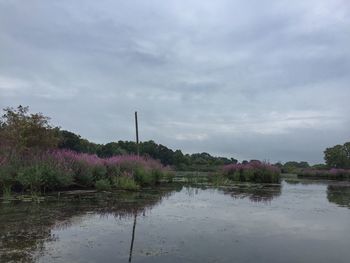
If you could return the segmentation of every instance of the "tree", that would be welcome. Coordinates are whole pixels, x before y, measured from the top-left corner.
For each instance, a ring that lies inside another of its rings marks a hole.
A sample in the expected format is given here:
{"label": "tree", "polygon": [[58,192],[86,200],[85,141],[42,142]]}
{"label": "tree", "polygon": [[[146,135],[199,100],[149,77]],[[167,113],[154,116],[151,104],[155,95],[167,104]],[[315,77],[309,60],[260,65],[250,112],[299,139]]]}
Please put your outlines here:
{"label": "tree", "polygon": [[29,149],[44,150],[56,147],[58,142],[58,128],[53,128],[49,123],[49,118],[40,113],[30,114],[28,107],[19,106],[15,109],[10,107],[3,109],[4,113],[0,120],[0,139],[2,146],[14,151],[22,152]]}
{"label": "tree", "polygon": [[77,152],[81,152],[82,151],[81,142],[81,137],[69,131],[63,130],[61,131],[60,132],[60,140],[58,144],[59,148],[69,149]]}
{"label": "tree", "polygon": [[328,148],[324,151],[324,158],[326,163],[329,167],[336,168],[350,168],[350,142],[348,142],[343,145],[338,145]]}
{"label": "tree", "polygon": [[101,147],[98,153],[99,156],[102,157],[112,157],[112,156],[125,154],[127,153],[126,150],[122,149],[119,145],[119,144],[115,142],[110,142],[112,143],[108,143],[102,146]]}

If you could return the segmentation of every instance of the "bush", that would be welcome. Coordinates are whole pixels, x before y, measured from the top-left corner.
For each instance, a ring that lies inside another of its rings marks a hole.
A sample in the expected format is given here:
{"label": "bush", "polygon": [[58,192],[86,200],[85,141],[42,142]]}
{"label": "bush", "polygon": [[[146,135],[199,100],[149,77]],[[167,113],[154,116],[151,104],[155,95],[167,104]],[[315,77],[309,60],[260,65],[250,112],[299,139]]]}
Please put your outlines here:
{"label": "bush", "polygon": [[280,180],[280,169],[274,166],[267,163],[263,163],[259,161],[253,161],[243,164],[232,164],[224,166],[222,170],[223,175],[228,178],[232,180],[245,182],[266,183],[278,183]]}
{"label": "bush", "polygon": [[101,179],[97,181],[96,180],[95,187],[98,191],[107,191],[111,190],[111,186],[110,182],[106,179]]}
{"label": "bush", "polygon": [[143,167],[137,167],[135,170],[134,174],[134,178],[137,183],[142,186],[144,186],[151,185],[153,182],[152,174],[144,169]]}
{"label": "bush", "polygon": [[96,165],[98,166],[94,166],[92,170],[93,177],[95,181],[97,181],[106,177],[107,171],[107,170],[106,166],[102,165]]}
{"label": "bush", "polygon": [[10,192],[13,185],[16,185],[17,189],[25,190],[29,189],[32,193],[49,190],[56,190],[77,185],[81,187],[90,187],[94,186],[100,189],[110,188],[112,184],[119,188],[132,189],[136,189],[140,186],[147,186],[154,185],[165,177],[169,178],[170,172],[162,166],[159,162],[152,159],[135,156],[119,156],[106,159],[100,158],[95,155],[85,154],[79,154],[75,152],[64,150],[53,150],[55,151],[35,152],[30,152],[16,156],[13,161],[9,162],[0,152],[0,185],[3,192]]}
{"label": "bush", "polygon": [[3,193],[5,195],[9,195],[11,191],[12,187],[16,182],[16,168],[14,165],[6,164],[2,164],[4,165],[0,165],[0,189]]}
{"label": "bush", "polygon": [[30,189],[31,193],[35,193],[40,192],[42,186],[44,181],[42,170],[40,166],[34,165],[35,166],[30,166],[23,168],[18,172],[17,179],[18,181],[22,186],[24,190],[29,189]]}
{"label": "bush", "polygon": [[120,189],[129,190],[137,190],[139,189],[139,185],[137,185],[134,179],[127,175],[128,176],[121,176],[117,179],[116,183],[116,187]]}
{"label": "bush", "polygon": [[92,186],[94,181],[93,172],[92,167],[91,167],[87,164],[83,162],[76,162],[73,167],[74,175],[74,179],[75,183],[81,186],[86,186],[84,187]]}
{"label": "bush", "polygon": [[44,191],[49,190],[55,190],[70,186],[73,182],[73,173],[70,171],[66,171],[59,168],[53,167],[48,165],[44,165],[42,168],[42,175],[43,179]]}

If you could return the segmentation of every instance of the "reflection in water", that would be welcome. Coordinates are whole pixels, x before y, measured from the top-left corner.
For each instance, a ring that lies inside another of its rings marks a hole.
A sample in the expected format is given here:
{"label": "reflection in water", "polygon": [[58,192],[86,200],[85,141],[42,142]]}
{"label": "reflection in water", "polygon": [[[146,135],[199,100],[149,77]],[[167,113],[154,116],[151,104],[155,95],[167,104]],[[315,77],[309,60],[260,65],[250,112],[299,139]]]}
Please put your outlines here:
{"label": "reflection in water", "polygon": [[249,198],[250,201],[255,202],[262,202],[267,203],[271,201],[273,199],[281,195],[281,188],[282,188],[280,184],[261,184],[247,185],[241,184],[243,185],[238,185],[227,189],[223,189],[225,195],[226,194],[230,195],[235,199],[240,199]]}
{"label": "reflection in water", "polygon": [[[240,183],[214,189],[210,186],[162,188],[145,190],[137,192],[95,193],[76,195],[65,194],[58,200],[52,197],[40,204],[22,202],[9,204],[0,204],[0,262],[149,262],[156,263],[179,262],[249,262],[284,263],[305,262],[349,262],[350,254],[348,247],[350,210],[338,206],[350,207],[350,184],[330,182],[312,183],[290,183],[283,181],[281,185],[255,184]],[[271,203],[272,205],[256,205],[256,202]],[[180,192],[172,194],[175,190]]]}
{"label": "reflection in water", "polygon": [[[0,262],[36,262],[36,256],[31,252],[36,251],[43,251],[45,241],[53,241],[57,238],[52,234],[52,229],[63,229],[75,224],[84,214],[112,215],[117,218],[134,217],[134,223],[132,241],[133,244],[137,215],[143,214],[156,205],[164,198],[170,196],[173,191],[180,191],[181,187],[175,188],[165,188],[143,192],[92,193],[88,193],[76,195],[62,195],[59,199],[53,198],[39,204],[31,203],[19,202],[8,204],[0,204]],[[132,244],[130,252],[132,252]]]}
{"label": "reflection in water", "polygon": [[350,185],[328,185],[327,190],[327,195],[328,201],[336,204],[339,206],[346,207],[350,208]]}
{"label": "reflection in water", "polygon": [[130,249],[129,258],[128,262],[131,262],[132,258],[133,249],[135,236],[135,231],[137,219],[137,215],[135,212],[134,219],[132,234],[131,243]]}

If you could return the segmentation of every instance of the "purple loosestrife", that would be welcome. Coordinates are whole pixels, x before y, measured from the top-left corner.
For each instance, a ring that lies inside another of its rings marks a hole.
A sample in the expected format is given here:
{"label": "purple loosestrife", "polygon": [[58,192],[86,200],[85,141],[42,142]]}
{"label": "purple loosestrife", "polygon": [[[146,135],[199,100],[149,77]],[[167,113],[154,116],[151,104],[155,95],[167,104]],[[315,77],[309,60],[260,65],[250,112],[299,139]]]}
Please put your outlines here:
{"label": "purple loosestrife", "polygon": [[138,155],[121,155],[108,158],[101,158],[96,155],[75,152],[68,150],[56,150],[49,153],[58,163],[62,163],[66,167],[71,167],[80,178],[89,176],[91,177],[90,173],[98,179],[106,176],[97,176],[95,171],[100,171],[104,169],[104,173],[107,177],[120,176],[126,176],[132,178],[137,174],[139,175],[143,171],[147,176],[156,177],[158,173],[164,174],[170,171],[169,169],[162,166],[162,164],[158,161],[150,158],[137,156]]}
{"label": "purple loosestrife", "polygon": [[350,179],[350,170],[336,168],[332,168],[329,170],[323,170],[308,168],[309,169],[304,169],[300,172],[299,172],[298,176],[303,177],[318,177],[328,179]]}
{"label": "purple loosestrife", "polygon": [[237,163],[239,164],[232,164],[226,165],[222,167],[222,171],[223,175],[231,179],[241,181],[247,181],[267,183],[279,182],[280,172],[279,168],[268,163],[257,161],[252,161],[245,164]]}

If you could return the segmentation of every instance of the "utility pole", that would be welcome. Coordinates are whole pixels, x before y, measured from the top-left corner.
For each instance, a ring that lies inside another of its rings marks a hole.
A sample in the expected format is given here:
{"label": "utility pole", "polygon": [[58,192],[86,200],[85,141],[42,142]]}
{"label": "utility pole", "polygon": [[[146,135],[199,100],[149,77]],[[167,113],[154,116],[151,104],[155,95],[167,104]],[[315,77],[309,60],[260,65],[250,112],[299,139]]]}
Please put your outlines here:
{"label": "utility pole", "polygon": [[139,141],[138,128],[138,124],[137,111],[135,111],[135,120],[136,136],[136,140],[137,154],[139,157]]}
{"label": "utility pole", "polygon": [[[131,246],[130,244],[129,258],[128,262],[131,262],[132,258],[135,235],[135,232],[137,220],[137,212],[135,209],[134,214],[134,219],[132,233]],[[139,156],[139,141],[138,128],[138,124],[137,111],[135,111],[135,120],[136,138],[137,156]]]}

